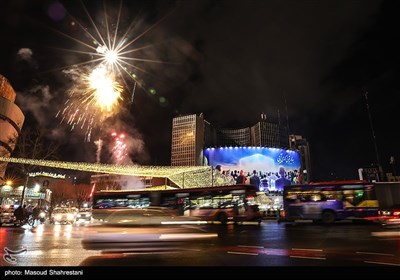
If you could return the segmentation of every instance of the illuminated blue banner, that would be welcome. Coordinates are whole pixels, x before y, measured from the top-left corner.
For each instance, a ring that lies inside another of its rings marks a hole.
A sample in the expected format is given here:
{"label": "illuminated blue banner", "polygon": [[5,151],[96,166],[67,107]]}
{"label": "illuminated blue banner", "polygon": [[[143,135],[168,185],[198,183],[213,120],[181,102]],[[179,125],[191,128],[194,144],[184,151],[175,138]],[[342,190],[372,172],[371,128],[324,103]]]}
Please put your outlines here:
{"label": "illuminated blue banner", "polygon": [[[261,178],[268,178],[268,190],[274,190],[281,191],[281,188],[275,187],[275,181],[281,177],[287,177],[293,183],[301,168],[300,154],[295,151],[277,148],[259,147],[226,147],[224,148],[209,148],[205,149],[204,154],[208,165],[213,167],[220,166],[221,170],[233,175],[233,171],[243,171],[246,177],[256,171]],[[281,174],[280,168],[285,172]]]}

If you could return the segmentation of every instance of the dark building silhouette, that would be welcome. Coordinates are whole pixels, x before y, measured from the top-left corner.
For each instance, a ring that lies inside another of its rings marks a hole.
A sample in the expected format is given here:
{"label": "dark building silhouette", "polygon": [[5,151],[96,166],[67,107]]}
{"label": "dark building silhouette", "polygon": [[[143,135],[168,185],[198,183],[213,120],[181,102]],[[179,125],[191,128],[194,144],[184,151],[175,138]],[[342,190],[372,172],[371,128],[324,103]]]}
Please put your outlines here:
{"label": "dark building silhouette", "polygon": [[301,164],[302,168],[304,169],[300,171],[303,173],[303,183],[306,183],[311,181],[312,175],[311,163],[310,152],[309,144],[307,140],[301,136],[299,135],[289,135],[289,139],[290,147],[291,150],[298,150],[300,154]]}

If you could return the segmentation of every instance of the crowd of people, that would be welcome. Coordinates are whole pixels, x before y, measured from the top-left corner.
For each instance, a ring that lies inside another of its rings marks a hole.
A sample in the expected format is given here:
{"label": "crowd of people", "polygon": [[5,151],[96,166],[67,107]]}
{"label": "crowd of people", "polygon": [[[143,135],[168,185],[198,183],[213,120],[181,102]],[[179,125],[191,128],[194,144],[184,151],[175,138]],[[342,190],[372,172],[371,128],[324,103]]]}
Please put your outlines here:
{"label": "crowd of people", "polygon": [[286,172],[285,168],[282,166],[279,167],[278,172],[265,172],[254,170],[250,173],[242,170],[222,170],[221,166],[217,165],[215,169],[225,176],[231,176],[232,181],[236,184],[250,184],[258,187],[259,191],[269,192],[276,193],[282,193],[285,185],[298,184],[302,184],[303,180],[302,173],[296,169]]}

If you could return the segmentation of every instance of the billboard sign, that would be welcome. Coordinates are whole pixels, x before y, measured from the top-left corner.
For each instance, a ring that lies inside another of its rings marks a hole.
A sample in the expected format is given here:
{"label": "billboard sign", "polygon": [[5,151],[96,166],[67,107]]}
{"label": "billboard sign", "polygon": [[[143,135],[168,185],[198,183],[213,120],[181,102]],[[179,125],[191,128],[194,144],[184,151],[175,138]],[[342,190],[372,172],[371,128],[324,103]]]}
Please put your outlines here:
{"label": "billboard sign", "polygon": [[263,147],[226,147],[222,148],[209,148],[205,149],[204,154],[207,161],[207,165],[215,167],[219,165],[224,172],[234,175],[235,171],[239,172],[242,170],[248,177],[253,173],[254,169],[260,177],[268,179],[268,189],[274,188],[274,181],[282,177],[279,171],[282,167],[285,171],[285,176],[293,182],[298,175],[301,168],[301,162],[299,153],[296,151],[277,148]]}

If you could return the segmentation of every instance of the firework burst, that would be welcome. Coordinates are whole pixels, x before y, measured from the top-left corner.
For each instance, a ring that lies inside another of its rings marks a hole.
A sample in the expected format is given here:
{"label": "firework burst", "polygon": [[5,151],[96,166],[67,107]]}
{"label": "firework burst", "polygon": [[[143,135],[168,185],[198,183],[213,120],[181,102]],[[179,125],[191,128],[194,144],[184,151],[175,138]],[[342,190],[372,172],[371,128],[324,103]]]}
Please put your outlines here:
{"label": "firework burst", "polygon": [[68,98],[64,105],[64,108],[57,113],[56,117],[61,118],[61,122],[65,122],[71,126],[71,130],[79,128],[85,132],[85,141],[90,141],[93,129],[98,123],[102,123],[105,119],[114,115],[118,112],[125,100],[133,101],[137,86],[144,88],[144,81],[138,78],[139,74],[152,75],[143,66],[139,67],[136,62],[153,63],[167,63],[159,60],[140,57],[139,51],[152,47],[152,45],[144,45],[134,48],[134,44],[147,33],[162,21],[165,17],[146,29],[138,35],[133,37],[131,35],[136,22],[132,22],[125,32],[121,32],[120,27],[122,5],[121,1],[116,18],[109,15],[104,1],[104,16],[101,25],[97,25],[83,3],[82,6],[92,26],[92,32],[79,21],[71,16],[70,25],[83,31],[85,39],[79,39],[56,30],[56,32],[72,40],[80,45],[81,49],[60,49],[62,50],[89,56],[91,59],[65,67],[63,72],[72,78],[73,85],[68,91]]}
{"label": "firework burst", "polygon": [[114,75],[105,68],[103,64],[93,69],[88,70],[84,68],[70,70],[65,72],[74,77],[74,86],[70,88],[68,93],[69,97],[66,102],[63,110],[58,112],[57,117],[60,115],[62,116],[61,122],[65,121],[73,129],[77,126],[85,131],[85,140],[90,141],[92,130],[95,122],[104,120],[106,118],[113,115],[118,108],[118,101],[122,99],[123,87],[115,80]]}

